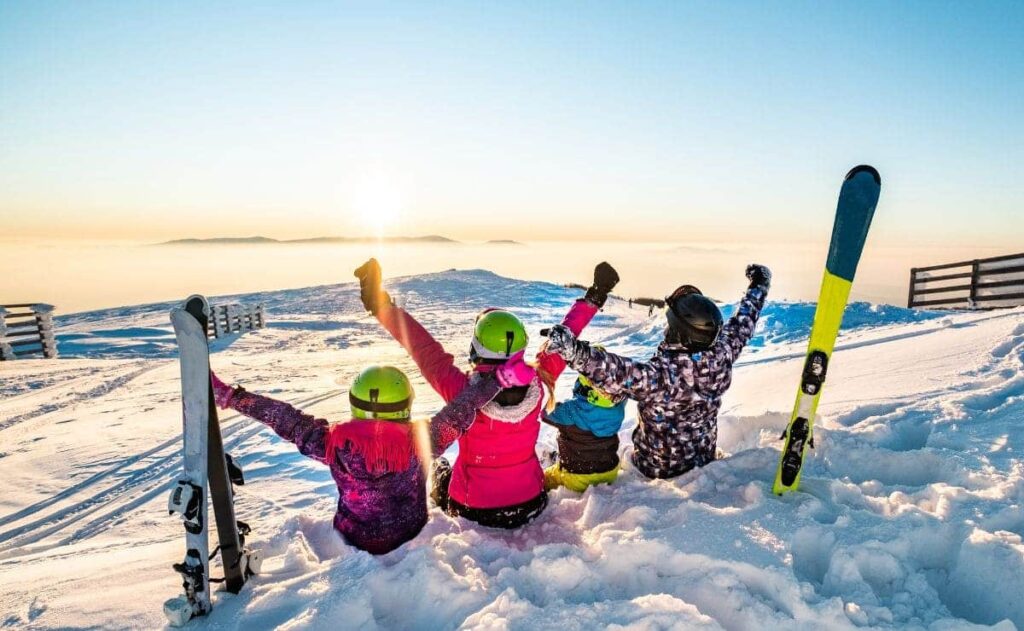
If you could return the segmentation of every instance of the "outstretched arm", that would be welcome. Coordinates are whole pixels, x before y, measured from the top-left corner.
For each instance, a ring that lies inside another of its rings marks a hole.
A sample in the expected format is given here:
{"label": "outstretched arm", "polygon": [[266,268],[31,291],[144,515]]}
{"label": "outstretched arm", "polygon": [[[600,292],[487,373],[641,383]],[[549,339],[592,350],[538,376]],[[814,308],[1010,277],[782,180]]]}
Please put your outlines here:
{"label": "outstretched arm", "polygon": [[376,312],[376,317],[393,338],[403,346],[417,365],[424,377],[434,390],[447,402],[452,401],[467,384],[468,378],[455,364],[454,357],[444,349],[442,345],[433,338],[425,328],[403,309],[392,306],[385,306]]}
{"label": "outstretched arm", "polygon": [[495,397],[501,389],[501,385],[491,373],[477,373],[460,393],[434,416],[430,419],[429,426],[433,458],[439,456],[470,428],[479,409]]}
{"label": "outstretched arm", "polygon": [[693,386],[694,380],[692,360],[682,355],[675,360],[673,374],[667,374],[665,369],[646,362],[640,362],[593,347],[587,342],[576,340],[574,335],[565,326],[556,326],[550,331],[548,344],[551,351],[556,352],[564,358],[569,366],[584,375],[598,388],[612,395],[625,395],[638,400],[646,399],[666,387],[671,383],[677,387],[681,385]]}
{"label": "outstretched arm", "polygon": [[429,425],[433,456],[437,457],[469,429],[476,417],[478,410],[489,402],[504,388],[528,385],[537,378],[536,370],[523,361],[524,352],[520,351],[490,373],[477,373],[469,380],[469,384],[458,395],[430,420]]}
{"label": "outstretched arm", "polygon": [[736,311],[723,328],[722,334],[717,344],[723,347],[728,348],[734,361],[752,337],[759,317],[764,307],[771,280],[771,274],[767,267],[754,264],[747,267],[747,276],[750,281],[750,285],[746,293],[737,306]]}
{"label": "outstretched arm", "polygon": [[365,308],[374,315],[384,327],[408,352],[430,385],[447,401],[451,401],[466,385],[467,377],[455,366],[454,359],[414,318],[402,309],[395,307],[389,295],[381,288],[381,269],[377,260],[372,258],[354,271],[360,282],[360,298]]}
{"label": "outstretched arm", "polygon": [[279,436],[295,444],[303,455],[322,461],[326,460],[327,437],[329,432],[329,425],[326,420],[315,418],[286,403],[267,397],[248,392],[242,388],[227,386],[211,372],[217,405],[222,408],[230,408],[258,421],[269,427]]}
{"label": "outstretched arm", "polygon": [[[578,336],[590,322],[598,311],[598,307],[583,298],[575,302],[561,323]],[[544,346],[537,356],[538,370],[549,383],[553,384],[566,367],[566,361],[559,355],[549,351]]]}
{"label": "outstretched arm", "polygon": [[[579,336],[596,314],[604,305],[611,290],[615,287],[619,280],[618,272],[607,262],[602,262],[595,267],[593,281],[584,298],[575,302],[566,315],[561,324],[568,328],[575,336]],[[549,385],[553,385],[565,368],[565,361],[558,354],[549,352],[543,347],[537,357],[538,371]]]}

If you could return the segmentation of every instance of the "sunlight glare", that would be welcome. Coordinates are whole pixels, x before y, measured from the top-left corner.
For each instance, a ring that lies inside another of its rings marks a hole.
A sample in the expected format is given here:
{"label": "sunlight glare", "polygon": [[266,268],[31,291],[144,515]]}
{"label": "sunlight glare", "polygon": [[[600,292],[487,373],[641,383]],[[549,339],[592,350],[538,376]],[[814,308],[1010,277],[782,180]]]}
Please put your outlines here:
{"label": "sunlight glare", "polygon": [[355,192],[352,199],[352,207],[357,217],[378,239],[383,237],[386,232],[398,223],[401,206],[401,198],[397,190],[382,180],[375,179]]}

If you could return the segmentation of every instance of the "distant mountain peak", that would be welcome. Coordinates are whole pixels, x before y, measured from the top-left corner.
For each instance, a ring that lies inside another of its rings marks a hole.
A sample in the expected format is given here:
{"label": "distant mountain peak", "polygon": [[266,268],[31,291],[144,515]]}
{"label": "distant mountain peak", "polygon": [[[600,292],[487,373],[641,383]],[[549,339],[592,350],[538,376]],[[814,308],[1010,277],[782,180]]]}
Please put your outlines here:
{"label": "distant mountain peak", "polygon": [[189,238],[175,239],[153,245],[195,245],[240,244],[285,244],[308,243],[366,243],[379,241],[393,243],[460,243],[453,239],[438,235],[410,236],[398,236],[374,237],[362,236],[358,237],[326,236],[282,240],[261,236],[239,237]]}

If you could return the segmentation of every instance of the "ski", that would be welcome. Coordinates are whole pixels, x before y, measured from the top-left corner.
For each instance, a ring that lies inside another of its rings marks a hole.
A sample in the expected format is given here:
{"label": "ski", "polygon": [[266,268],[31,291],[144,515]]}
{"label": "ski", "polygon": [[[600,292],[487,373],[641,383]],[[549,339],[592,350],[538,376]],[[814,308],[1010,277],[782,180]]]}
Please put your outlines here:
{"label": "ski", "polygon": [[845,177],[841,188],[823,280],[815,313],[806,357],[791,419],[782,436],[785,441],[773,485],[773,491],[778,495],[797,490],[808,445],[813,448],[813,423],[832,354],[857,268],[880,194],[880,176],[872,166],[861,165],[852,169]]}
{"label": "ski", "polygon": [[[259,554],[245,548],[244,538],[251,530],[246,523],[235,520],[233,484],[245,484],[242,471],[224,450],[210,376],[208,337],[209,304],[203,296],[191,296],[182,307],[172,310],[171,318],[179,344],[184,414],[184,475],[173,488],[168,510],[182,517],[186,531],[186,559],[173,567],[183,577],[184,595],[165,602],[164,612],[172,626],[181,626],[193,617],[204,615],[211,610],[210,583],[223,581],[228,592],[238,593],[247,579],[259,570]],[[212,503],[220,543],[213,552],[209,550],[208,527],[208,503]],[[225,575],[223,579],[210,579],[210,562],[219,550]]]}
{"label": "ski", "polygon": [[[172,490],[168,505],[169,513],[180,515],[185,525],[186,553],[184,561],[173,566],[183,579],[184,595],[165,601],[164,612],[172,626],[180,626],[192,618],[208,613],[211,607],[209,572],[208,505],[207,499],[209,410],[211,405],[207,333],[200,320],[184,308],[174,308],[170,316],[178,343],[183,407],[183,474]],[[187,303],[195,302],[199,310],[205,306],[205,300],[194,296]]]}

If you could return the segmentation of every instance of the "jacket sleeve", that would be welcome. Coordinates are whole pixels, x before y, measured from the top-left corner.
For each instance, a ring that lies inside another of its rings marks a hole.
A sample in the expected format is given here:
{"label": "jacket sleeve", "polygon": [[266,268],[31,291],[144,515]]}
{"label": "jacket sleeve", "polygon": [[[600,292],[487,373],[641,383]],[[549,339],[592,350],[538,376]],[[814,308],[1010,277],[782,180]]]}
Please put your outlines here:
{"label": "jacket sleeve", "polygon": [[746,293],[738,305],[734,314],[725,325],[717,346],[728,349],[733,362],[752,337],[758,320],[766,302],[768,288],[763,286],[757,286],[748,289]]}
{"label": "jacket sleeve", "polygon": [[[597,306],[584,299],[576,300],[561,323],[571,330],[575,336],[579,336],[599,310]],[[550,378],[552,384],[564,370],[566,366],[565,360],[559,355],[542,350],[537,357],[538,371]]]}
{"label": "jacket sleeve", "polygon": [[467,386],[449,403],[430,419],[429,430],[434,458],[440,456],[444,451],[469,429],[477,415],[478,410],[494,398],[501,389],[499,382],[492,374],[480,374],[472,379]]}
{"label": "jacket sleeve", "polygon": [[437,393],[447,402],[453,400],[466,385],[469,379],[455,364],[453,356],[445,351],[443,347],[414,318],[401,308],[390,306],[384,306],[377,312],[376,316],[385,329],[404,347],[418,367],[426,380]]}
{"label": "jacket sleeve", "polygon": [[640,362],[611,353],[605,350],[594,348],[586,342],[577,341],[575,353],[568,365],[587,377],[596,387],[612,395],[624,395],[637,400],[643,400],[664,391],[672,384],[678,387],[682,385],[693,387],[694,382],[693,367],[692,360],[684,356],[679,357],[673,364],[672,375],[667,369],[648,362]]}
{"label": "jacket sleeve", "polygon": [[322,461],[326,460],[327,445],[330,428],[326,420],[315,418],[286,403],[248,392],[241,388],[235,388],[229,407],[270,427],[278,436],[295,444],[303,455]]}

